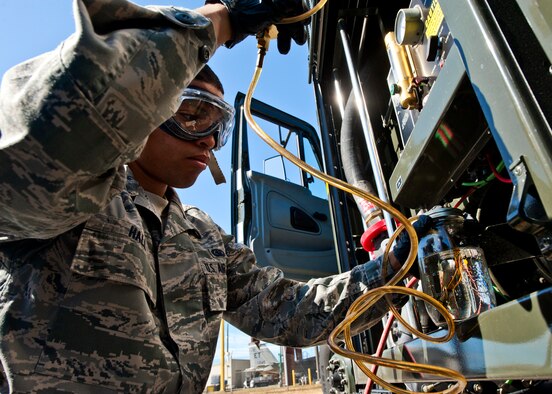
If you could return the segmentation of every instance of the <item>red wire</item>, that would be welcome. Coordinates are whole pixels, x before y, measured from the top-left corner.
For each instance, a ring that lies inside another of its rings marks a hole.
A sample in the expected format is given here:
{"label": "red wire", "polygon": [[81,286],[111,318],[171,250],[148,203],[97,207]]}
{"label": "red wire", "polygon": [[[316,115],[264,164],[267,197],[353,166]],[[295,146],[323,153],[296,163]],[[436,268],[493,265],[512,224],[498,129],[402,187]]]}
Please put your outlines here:
{"label": "red wire", "polygon": [[478,188],[474,187],[471,187],[460,199],[454,206],[454,208],[458,208],[462,202],[472,194]]}
{"label": "red wire", "polygon": [[[391,314],[382,332],[375,355],[373,356],[377,357],[381,357],[385,346],[386,341],[388,336],[393,322],[396,317],[392,314]],[[364,394],[370,394],[372,390],[373,382],[371,378],[368,378],[367,382],[365,387]],[[416,278],[411,278],[406,285],[407,289],[411,287],[419,280]],[[373,365],[371,371],[374,375],[378,369],[378,365]]]}
{"label": "red wire", "polygon": [[[494,176],[500,181],[504,183],[512,183],[512,180],[501,175],[499,173],[496,168],[492,163],[491,158],[489,153],[487,153],[486,156],[487,161],[490,168],[493,173]],[[471,187],[461,198],[454,206],[454,208],[456,208],[468,197],[478,188],[476,187]]]}
{"label": "red wire", "polygon": [[486,156],[489,166],[491,170],[495,176],[498,180],[504,183],[512,183],[512,180],[501,175],[499,173],[496,169],[496,168],[492,163],[491,159],[490,154],[487,153]]}
{"label": "red wire", "polygon": [[[385,343],[393,322],[395,318],[393,314],[391,314],[387,321],[386,325],[382,333],[375,356],[379,357],[382,354]],[[367,382],[365,387],[364,394],[370,394],[372,390],[373,382],[371,378],[368,378]],[[377,365],[373,365],[371,371],[371,372],[376,373],[378,368]]]}

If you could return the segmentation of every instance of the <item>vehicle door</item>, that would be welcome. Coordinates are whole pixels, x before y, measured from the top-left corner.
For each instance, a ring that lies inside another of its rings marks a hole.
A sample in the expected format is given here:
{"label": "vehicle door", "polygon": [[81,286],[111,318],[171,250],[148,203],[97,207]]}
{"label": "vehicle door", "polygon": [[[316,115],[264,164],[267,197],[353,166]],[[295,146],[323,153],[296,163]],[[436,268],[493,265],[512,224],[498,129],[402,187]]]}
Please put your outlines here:
{"label": "vehicle door", "polygon": [[[246,122],[243,108],[245,96],[239,92],[235,100],[236,114],[232,153],[232,231],[237,240],[250,246],[255,253],[260,266],[274,266],[281,269],[287,277],[305,281],[311,278],[334,274],[339,271],[334,244],[334,240],[325,184],[285,159],[261,140]],[[315,129],[305,122],[254,99],[251,106],[252,115],[264,131],[286,149],[317,169],[321,169],[322,157],[319,139]]]}

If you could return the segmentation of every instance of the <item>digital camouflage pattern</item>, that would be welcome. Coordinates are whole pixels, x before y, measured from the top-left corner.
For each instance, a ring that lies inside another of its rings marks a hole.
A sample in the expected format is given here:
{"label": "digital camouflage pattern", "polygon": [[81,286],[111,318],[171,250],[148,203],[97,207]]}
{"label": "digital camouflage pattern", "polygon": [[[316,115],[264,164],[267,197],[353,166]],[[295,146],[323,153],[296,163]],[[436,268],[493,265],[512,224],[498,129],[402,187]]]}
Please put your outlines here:
{"label": "digital camouflage pattern", "polygon": [[[0,245],[0,369],[4,376],[0,392],[151,393],[201,393],[206,383],[215,351],[221,317],[255,338],[291,346],[305,346],[324,341],[354,299],[365,290],[381,284],[378,263],[372,262],[355,268],[349,273],[303,283],[285,279],[277,268],[257,268],[252,252],[229,237],[206,214],[196,208],[182,205],[172,189],[167,195],[169,201],[165,221],[158,217],[148,197],[123,164],[137,156],[147,134],[174,112],[179,93],[200,69],[198,50],[215,50],[214,31],[209,21],[196,13],[174,8],[144,8],[119,0],[75,1],[77,32],[53,51],[15,67],[4,76],[0,92],[0,230],[5,236]],[[371,318],[379,318],[385,308],[373,309]]]}
{"label": "digital camouflage pattern", "polygon": [[0,152],[1,169],[0,200],[11,203],[2,205],[0,213],[0,231],[18,238],[49,238],[72,228],[100,209],[125,183],[116,169],[135,158],[148,134],[177,110],[179,94],[203,65],[199,60],[199,51],[206,45],[212,54],[215,49],[214,31],[209,21],[198,14],[172,8],[147,9],[122,0],[77,0],[75,4],[77,31],[54,51],[30,60],[8,71],[3,78],[0,94],[0,149],[18,142],[17,146]]}

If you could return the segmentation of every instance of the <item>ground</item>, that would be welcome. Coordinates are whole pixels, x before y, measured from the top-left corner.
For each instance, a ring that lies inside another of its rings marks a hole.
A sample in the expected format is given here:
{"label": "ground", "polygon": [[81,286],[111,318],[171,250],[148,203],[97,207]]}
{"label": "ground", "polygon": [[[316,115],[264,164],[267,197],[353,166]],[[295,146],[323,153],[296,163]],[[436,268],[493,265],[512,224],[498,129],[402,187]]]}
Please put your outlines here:
{"label": "ground", "polygon": [[[313,385],[315,384],[303,386],[299,385],[287,387],[270,386],[266,387],[262,387],[250,389],[236,389],[232,391],[238,393],[242,394],[270,394],[279,393],[286,394],[284,393],[305,394],[321,394],[323,393],[321,385]],[[216,393],[223,393],[221,392],[213,392]]]}

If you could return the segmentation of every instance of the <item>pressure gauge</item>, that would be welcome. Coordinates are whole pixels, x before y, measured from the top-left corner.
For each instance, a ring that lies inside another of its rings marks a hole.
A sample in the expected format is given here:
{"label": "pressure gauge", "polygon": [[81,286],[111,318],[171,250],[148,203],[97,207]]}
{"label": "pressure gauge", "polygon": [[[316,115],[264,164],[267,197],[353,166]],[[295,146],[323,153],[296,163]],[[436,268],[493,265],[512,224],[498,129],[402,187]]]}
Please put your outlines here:
{"label": "pressure gauge", "polygon": [[424,22],[423,20],[424,16],[421,7],[417,6],[410,8],[400,9],[397,14],[395,22],[395,34],[398,45],[417,45],[421,40],[424,28]]}

